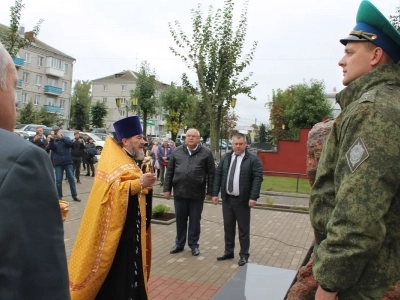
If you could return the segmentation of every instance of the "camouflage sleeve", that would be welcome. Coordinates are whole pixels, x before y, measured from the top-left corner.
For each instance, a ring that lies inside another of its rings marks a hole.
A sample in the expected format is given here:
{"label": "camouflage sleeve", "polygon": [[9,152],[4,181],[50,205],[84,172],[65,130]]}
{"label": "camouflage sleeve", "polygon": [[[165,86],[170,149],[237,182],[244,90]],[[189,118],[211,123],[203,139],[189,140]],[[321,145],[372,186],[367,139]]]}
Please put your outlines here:
{"label": "camouflage sleeve", "polygon": [[385,214],[389,210],[393,198],[399,185],[400,179],[399,155],[400,149],[400,131],[398,125],[379,113],[373,107],[373,103],[359,105],[356,112],[344,119],[341,128],[337,152],[338,157],[335,173],[335,188],[336,192],[335,207],[327,225],[327,238],[318,247],[315,252],[316,257],[313,271],[318,283],[324,288],[335,291],[347,290],[356,284],[367,264],[379,251],[386,235]]}

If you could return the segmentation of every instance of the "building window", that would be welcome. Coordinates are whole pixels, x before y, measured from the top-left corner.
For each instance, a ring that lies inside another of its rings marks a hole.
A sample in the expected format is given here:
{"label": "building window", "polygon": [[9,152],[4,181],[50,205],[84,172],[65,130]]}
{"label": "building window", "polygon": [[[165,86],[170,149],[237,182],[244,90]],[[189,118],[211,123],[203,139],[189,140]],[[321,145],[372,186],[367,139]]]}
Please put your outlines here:
{"label": "building window", "polygon": [[126,85],[122,85],[121,87],[121,91],[126,91]]}
{"label": "building window", "polygon": [[67,82],[63,81],[62,84],[62,90],[63,92],[66,91],[67,87]]}
{"label": "building window", "polygon": [[55,99],[53,98],[47,98],[46,101],[47,101],[47,105],[54,106],[55,102]]}
{"label": "building window", "polygon": [[67,73],[68,73],[68,64],[65,63],[64,66],[64,72]]}
{"label": "building window", "polygon": [[42,84],[42,76],[38,75],[36,75],[36,84],[37,86],[41,86]]}
{"label": "building window", "polygon": [[21,96],[21,99],[22,103],[27,103],[28,101],[28,94],[23,92]]}
{"label": "building window", "polygon": [[103,103],[107,103],[107,98],[103,98]]}
{"label": "building window", "polygon": [[28,52],[26,52],[25,55],[25,63],[30,63],[31,61],[31,54]]}
{"label": "building window", "polygon": [[61,99],[60,102],[60,108],[62,109],[66,108],[65,107],[66,100]]}
{"label": "building window", "polygon": [[103,91],[107,91],[107,85],[103,85]]}
{"label": "building window", "polygon": [[37,65],[39,66],[43,66],[43,57],[42,56],[38,56],[37,59]]}
{"label": "building window", "polygon": [[35,95],[35,99],[34,103],[35,105],[39,105],[40,103],[40,95]]}
{"label": "building window", "polygon": [[15,97],[17,100],[17,102],[20,102],[22,99],[21,92],[19,90],[15,90]]}
{"label": "building window", "polygon": [[51,58],[51,67],[54,68],[62,70],[64,70],[65,65],[64,61],[60,60],[61,59]]}
{"label": "building window", "polygon": [[57,80],[53,78],[48,78],[48,85],[51,86],[57,87]]}
{"label": "building window", "polygon": [[29,73],[25,72],[23,72],[23,74],[22,81],[26,83],[28,83],[29,79]]}

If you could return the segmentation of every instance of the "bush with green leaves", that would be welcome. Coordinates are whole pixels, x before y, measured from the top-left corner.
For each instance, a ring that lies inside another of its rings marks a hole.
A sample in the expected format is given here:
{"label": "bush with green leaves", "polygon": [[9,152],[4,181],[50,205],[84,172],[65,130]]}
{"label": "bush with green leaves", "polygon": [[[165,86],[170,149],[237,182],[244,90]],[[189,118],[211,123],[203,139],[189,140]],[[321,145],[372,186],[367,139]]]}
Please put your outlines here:
{"label": "bush with green leaves", "polygon": [[153,208],[152,213],[153,217],[158,218],[163,216],[164,214],[169,212],[171,208],[168,206],[163,204],[159,204]]}

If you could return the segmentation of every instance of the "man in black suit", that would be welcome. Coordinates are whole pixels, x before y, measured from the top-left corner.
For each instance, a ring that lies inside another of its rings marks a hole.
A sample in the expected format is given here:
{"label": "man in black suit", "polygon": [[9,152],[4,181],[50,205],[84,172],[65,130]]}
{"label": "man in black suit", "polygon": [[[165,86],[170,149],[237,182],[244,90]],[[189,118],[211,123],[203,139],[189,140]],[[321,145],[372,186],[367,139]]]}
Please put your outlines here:
{"label": "man in black suit", "polygon": [[58,299],[65,300],[70,299],[66,255],[64,242],[62,221],[52,166],[47,153],[32,143],[18,137],[13,132],[16,121],[16,102],[14,91],[18,77],[14,64],[10,56],[0,42],[0,139],[7,142],[0,143],[0,276],[0,299],[32,299],[51,300]]}
{"label": "man in black suit", "polygon": [[233,136],[232,147],[233,151],[224,155],[215,173],[212,200],[214,204],[218,204],[218,197],[219,191],[221,191],[224,226],[225,242],[225,251],[223,255],[217,258],[218,261],[234,258],[236,222],[238,223],[240,248],[238,265],[242,266],[248,263],[250,243],[250,214],[251,208],[255,205],[257,200],[260,196],[260,190],[263,177],[262,164],[257,156],[247,151],[247,145],[245,136],[239,133]]}

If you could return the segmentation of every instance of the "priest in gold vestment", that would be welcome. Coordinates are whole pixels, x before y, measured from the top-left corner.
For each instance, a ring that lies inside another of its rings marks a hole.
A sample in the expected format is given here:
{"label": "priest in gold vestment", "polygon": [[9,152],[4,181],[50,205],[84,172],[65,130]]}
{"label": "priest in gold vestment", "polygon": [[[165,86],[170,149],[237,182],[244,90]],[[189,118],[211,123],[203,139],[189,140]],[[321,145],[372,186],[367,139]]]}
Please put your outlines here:
{"label": "priest in gold vestment", "polygon": [[151,245],[150,222],[146,222],[146,196],[156,181],[156,176],[152,173],[143,174],[135,161],[144,159],[143,147],[145,142],[143,138],[141,125],[138,116],[133,116],[115,122],[114,126],[119,142],[107,137],[98,166],[95,179],[81,223],[77,238],[69,262],[70,290],[72,300],[124,300],[129,299],[140,300],[149,299],[147,282],[149,277],[151,254]]}

